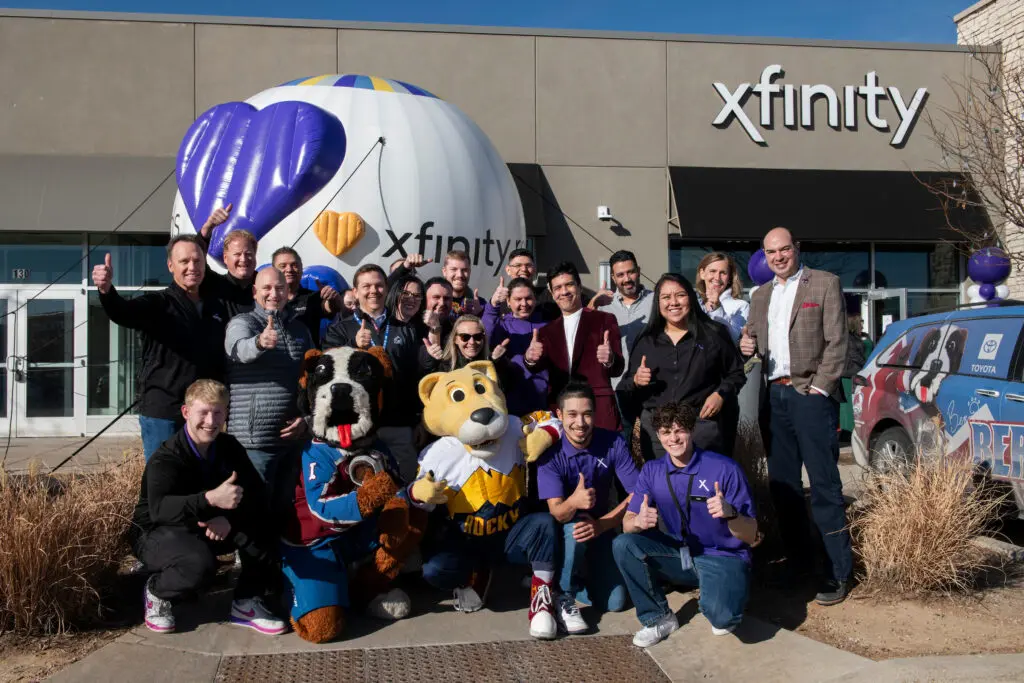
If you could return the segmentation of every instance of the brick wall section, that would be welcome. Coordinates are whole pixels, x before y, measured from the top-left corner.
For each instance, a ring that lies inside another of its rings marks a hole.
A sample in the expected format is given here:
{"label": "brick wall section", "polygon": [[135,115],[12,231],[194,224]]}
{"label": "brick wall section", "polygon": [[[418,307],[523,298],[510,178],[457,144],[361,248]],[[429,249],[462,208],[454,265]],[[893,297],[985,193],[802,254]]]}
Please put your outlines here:
{"label": "brick wall section", "polygon": [[[1002,50],[1004,71],[1024,69],[1024,0],[981,0],[956,16],[959,44],[988,45],[999,43]],[[1001,228],[1006,249],[1018,254],[1024,253],[1024,229],[1004,224]],[[1014,298],[1024,298],[1024,269],[1015,268],[1006,284],[1011,288],[1010,296]]]}

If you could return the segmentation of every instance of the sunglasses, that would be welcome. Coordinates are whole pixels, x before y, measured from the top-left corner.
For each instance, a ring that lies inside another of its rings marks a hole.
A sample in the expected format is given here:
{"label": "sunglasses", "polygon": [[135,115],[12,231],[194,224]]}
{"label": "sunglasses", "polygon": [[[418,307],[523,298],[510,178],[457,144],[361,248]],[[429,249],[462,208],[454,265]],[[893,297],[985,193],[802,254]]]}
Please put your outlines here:
{"label": "sunglasses", "polygon": [[468,343],[471,339],[472,340],[480,344],[483,341],[485,336],[484,333],[476,333],[472,334],[466,333],[458,333],[457,335],[458,339],[464,343]]}

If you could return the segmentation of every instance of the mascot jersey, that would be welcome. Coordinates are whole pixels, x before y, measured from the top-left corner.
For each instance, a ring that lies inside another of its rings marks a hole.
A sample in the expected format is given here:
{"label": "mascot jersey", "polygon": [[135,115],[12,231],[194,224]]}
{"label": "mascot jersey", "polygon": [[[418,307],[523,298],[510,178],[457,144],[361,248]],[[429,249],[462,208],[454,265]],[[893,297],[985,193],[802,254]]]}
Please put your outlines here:
{"label": "mascot jersey", "polygon": [[468,452],[465,445],[453,436],[442,437],[424,450],[419,457],[419,477],[433,471],[435,480],[447,480],[445,492],[449,516],[469,536],[484,537],[507,532],[521,516],[522,504],[527,492],[525,459],[518,446],[518,435],[523,434],[523,427],[555,430],[556,439],[561,437],[560,422],[547,412],[537,412],[523,418],[508,415],[508,426],[495,455],[486,459],[477,458]]}
{"label": "mascot jersey", "polygon": [[[301,473],[295,492],[295,514],[289,519],[285,535],[285,542],[291,545],[313,546],[340,533],[362,521],[357,498],[358,487],[349,479],[346,465],[351,454],[324,442],[313,441],[304,448],[301,458]],[[378,451],[374,454],[383,459],[393,468],[393,464],[385,454]]]}

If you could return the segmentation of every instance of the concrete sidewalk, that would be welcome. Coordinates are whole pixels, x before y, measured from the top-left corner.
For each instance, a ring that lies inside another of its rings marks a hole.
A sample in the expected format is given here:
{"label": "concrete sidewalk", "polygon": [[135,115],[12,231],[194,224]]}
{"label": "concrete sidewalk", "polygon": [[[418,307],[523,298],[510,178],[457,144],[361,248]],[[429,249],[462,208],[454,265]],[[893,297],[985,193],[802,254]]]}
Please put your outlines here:
{"label": "concrete sidewalk", "polygon": [[[453,679],[482,667],[459,668],[459,661],[445,645],[496,643],[507,649],[518,647],[534,660],[550,656],[562,674],[532,680],[577,680],[563,668],[574,664],[558,654],[559,646],[532,641],[528,634],[526,609],[509,606],[510,596],[496,595],[494,608],[471,614],[454,613],[448,601],[436,603],[437,594],[413,594],[415,616],[391,624],[354,617],[344,641],[319,646],[306,643],[293,634],[272,638],[233,625],[205,622],[206,615],[226,614],[231,599],[227,588],[223,587],[198,604],[177,610],[179,633],[156,635],[141,626],[53,677],[52,681],[73,683],[144,680],[148,683],[228,680],[227,670],[237,670],[241,661],[259,659],[261,664],[277,661],[276,680],[303,680],[302,654],[335,653],[335,667],[356,660],[392,661],[386,675],[365,671],[337,672],[336,680],[417,680],[399,675],[396,662],[406,662],[422,656],[437,666],[455,667],[447,676]],[[890,681],[1024,681],[1024,655],[933,657],[875,662],[818,642],[749,616],[732,636],[714,637],[707,622],[697,611],[696,592],[674,593],[669,598],[683,625],[672,637],[645,652],[670,681],[833,681],[879,683]],[[639,627],[634,611],[605,615],[595,622],[585,609],[584,616],[594,625],[592,634],[571,639],[616,640],[623,656],[638,656],[627,639]],[[477,677],[473,680],[520,680],[504,670],[499,678]],[[581,670],[594,662],[576,660]],[[592,671],[579,680],[596,680]],[[525,589],[515,588],[515,599]]]}

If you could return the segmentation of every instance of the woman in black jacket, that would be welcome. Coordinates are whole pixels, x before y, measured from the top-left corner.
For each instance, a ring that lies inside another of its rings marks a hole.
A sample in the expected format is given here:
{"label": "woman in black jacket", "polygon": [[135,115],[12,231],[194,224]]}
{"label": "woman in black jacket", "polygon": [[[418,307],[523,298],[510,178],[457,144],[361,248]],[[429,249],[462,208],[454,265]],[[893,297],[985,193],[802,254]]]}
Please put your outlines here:
{"label": "woman in black jacket", "polygon": [[654,410],[671,402],[685,403],[698,411],[699,418],[692,435],[697,448],[714,451],[731,457],[738,415],[737,395],[745,380],[742,359],[726,328],[708,317],[701,308],[694,287],[684,276],[667,272],[658,281],[654,290],[654,304],[647,324],[635,341],[629,355],[630,365],[619,384],[619,390],[629,392],[631,399],[642,404],[641,423],[641,447],[646,460],[665,454],[650,420]]}

